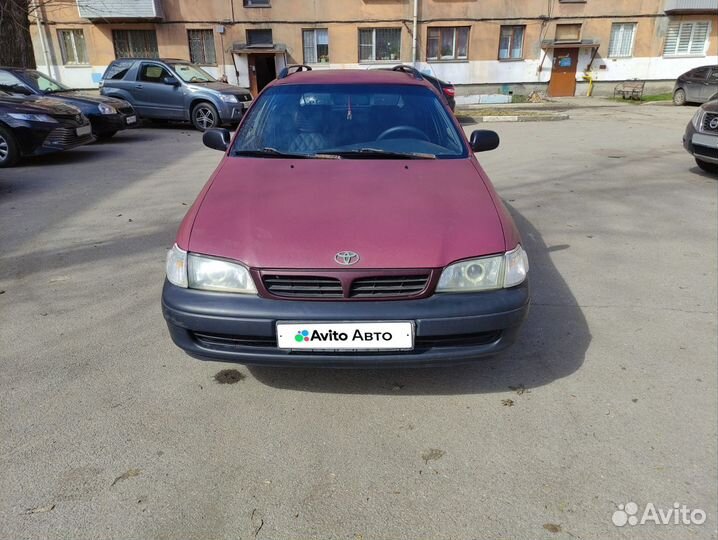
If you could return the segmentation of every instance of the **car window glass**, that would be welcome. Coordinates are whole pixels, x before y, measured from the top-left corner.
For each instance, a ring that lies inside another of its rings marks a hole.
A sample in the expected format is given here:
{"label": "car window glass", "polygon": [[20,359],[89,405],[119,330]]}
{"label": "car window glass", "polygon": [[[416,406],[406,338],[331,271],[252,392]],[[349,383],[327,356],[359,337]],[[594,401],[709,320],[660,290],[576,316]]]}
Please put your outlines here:
{"label": "car window glass", "polygon": [[467,151],[456,125],[435,93],[425,86],[356,84],[346,85],[325,85],[292,85],[271,87],[263,92],[243,123],[235,140],[233,151],[259,151],[269,148],[288,153],[317,154],[345,153],[365,149],[380,150],[386,152],[434,154],[439,158],[466,157]]}
{"label": "car window glass", "polygon": [[156,83],[162,83],[164,78],[170,76],[170,73],[164,68],[156,64],[143,64],[140,71],[140,80],[142,81]]}
{"label": "car window glass", "polygon": [[9,93],[13,93],[17,90],[17,86],[24,87],[25,85],[14,75],[6,71],[0,71],[0,90],[3,90]]}
{"label": "car window glass", "polygon": [[181,63],[171,64],[170,65],[181,79],[185,82],[192,83],[214,82],[215,80],[211,75],[199,67],[191,64]]}
{"label": "car window glass", "polygon": [[716,69],[714,68],[711,72],[710,76],[709,77],[710,82],[715,83],[717,83],[718,81],[718,69]]}
{"label": "car window glass", "polygon": [[47,77],[41,73],[36,71],[29,71],[27,74],[27,78],[29,79],[31,86],[43,92],[54,92],[68,89],[67,87]]}
{"label": "car window glass", "polygon": [[706,78],[708,74],[709,68],[699,68],[694,70],[691,74],[691,77],[697,79],[704,79]]}
{"label": "car window glass", "polygon": [[120,80],[125,76],[132,66],[133,62],[130,60],[117,60],[111,63],[106,72],[102,77],[104,79],[109,79]]}

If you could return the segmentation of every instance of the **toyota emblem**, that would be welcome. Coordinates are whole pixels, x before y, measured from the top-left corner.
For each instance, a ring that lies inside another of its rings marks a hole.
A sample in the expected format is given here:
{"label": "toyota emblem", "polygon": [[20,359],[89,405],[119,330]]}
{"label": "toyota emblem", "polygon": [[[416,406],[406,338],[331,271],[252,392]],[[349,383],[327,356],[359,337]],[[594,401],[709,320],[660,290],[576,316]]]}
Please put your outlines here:
{"label": "toyota emblem", "polygon": [[342,265],[347,266],[355,264],[359,261],[360,258],[358,254],[352,251],[340,251],[335,255],[334,259],[336,263]]}

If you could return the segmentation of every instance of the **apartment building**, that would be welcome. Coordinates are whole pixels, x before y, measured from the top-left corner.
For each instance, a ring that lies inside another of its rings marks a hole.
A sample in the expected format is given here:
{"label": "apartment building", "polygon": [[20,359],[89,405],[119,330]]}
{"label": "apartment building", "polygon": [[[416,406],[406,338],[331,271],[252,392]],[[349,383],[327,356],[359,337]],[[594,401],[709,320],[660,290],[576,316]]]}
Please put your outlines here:
{"label": "apartment building", "polygon": [[718,63],[718,0],[220,0],[51,0],[42,4],[33,17],[33,38],[39,68],[73,87],[96,87],[106,66],[117,57],[167,57],[188,59],[204,66],[208,72],[258,92],[287,64],[304,63],[319,68],[366,68],[412,62],[419,68],[456,84],[459,95],[468,96],[491,92],[524,93],[537,88],[555,96],[584,95],[589,77],[600,94],[626,78],[644,80],[657,91],[670,88],[675,77],[696,66]]}

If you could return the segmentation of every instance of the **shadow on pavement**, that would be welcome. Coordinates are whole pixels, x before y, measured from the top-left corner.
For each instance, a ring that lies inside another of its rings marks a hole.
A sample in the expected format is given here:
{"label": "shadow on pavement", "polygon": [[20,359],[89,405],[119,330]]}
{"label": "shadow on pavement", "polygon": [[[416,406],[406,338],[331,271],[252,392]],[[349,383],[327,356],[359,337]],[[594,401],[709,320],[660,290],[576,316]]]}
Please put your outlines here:
{"label": "shadow on pavement", "polygon": [[534,294],[539,288],[541,298],[553,300],[549,303],[534,304],[514,346],[497,357],[478,360],[474,363],[444,368],[424,368],[348,370],[335,369],[246,367],[257,380],[272,387],[309,392],[349,394],[440,395],[504,392],[513,387],[534,388],[568,376],[581,368],[591,337],[587,322],[573,295],[551,260],[550,252],[566,248],[562,246],[547,247],[536,229],[520,214],[508,205],[520,231],[531,262],[530,272]]}

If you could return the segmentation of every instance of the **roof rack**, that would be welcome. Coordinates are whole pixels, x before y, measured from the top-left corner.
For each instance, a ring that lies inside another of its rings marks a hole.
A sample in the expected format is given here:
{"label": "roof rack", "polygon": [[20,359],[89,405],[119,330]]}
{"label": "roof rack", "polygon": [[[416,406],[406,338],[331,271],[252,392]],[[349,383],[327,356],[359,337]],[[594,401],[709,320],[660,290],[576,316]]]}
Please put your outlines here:
{"label": "roof rack", "polygon": [[294,73],[305,71],[312,71],[311,66],[305,65],[291,65],[286,67],[281,70],[278,76],[278,79],[283,79]]}
{"label": "roof rack", "polygon": [[417,79],[422,80],[424,78],[421,72],[415,68],[411,66],[403,65],[398,65],[394,67],[393,66],[392,71],[403,72],[412,75]]}

